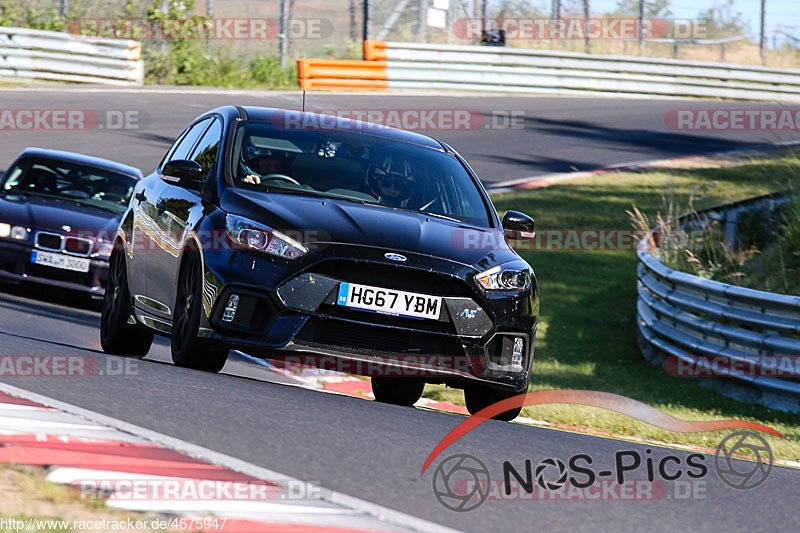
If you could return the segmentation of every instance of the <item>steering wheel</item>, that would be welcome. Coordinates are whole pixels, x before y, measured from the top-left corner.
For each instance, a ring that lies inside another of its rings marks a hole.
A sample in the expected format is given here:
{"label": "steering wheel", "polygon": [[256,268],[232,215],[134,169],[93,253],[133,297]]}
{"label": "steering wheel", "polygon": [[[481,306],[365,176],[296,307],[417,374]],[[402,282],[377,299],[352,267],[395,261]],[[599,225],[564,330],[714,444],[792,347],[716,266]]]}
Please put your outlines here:
{"label": "steering wheel", "polygon": [[298,186],[302,186],[297,180],[289,176],[283,174],[277,173],[267,174],[260,179],[265,180],[276,180],[285,181],[289,182]]}

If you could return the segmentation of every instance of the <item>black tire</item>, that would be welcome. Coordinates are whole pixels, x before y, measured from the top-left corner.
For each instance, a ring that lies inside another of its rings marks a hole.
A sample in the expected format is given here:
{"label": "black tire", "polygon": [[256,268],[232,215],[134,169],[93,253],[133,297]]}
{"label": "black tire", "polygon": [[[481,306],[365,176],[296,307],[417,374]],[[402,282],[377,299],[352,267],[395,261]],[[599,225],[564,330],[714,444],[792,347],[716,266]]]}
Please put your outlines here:
{"label": "black tire", "polygon": [[424,381],[411,378],[396,378],[372,377],[371,380],[373,393],[376,401],[391,404],[405,406],[412,406],[421,398],[425,383]]}
{"label": "black tire", "polygon": [[133,357],[144,357],[150,349],[154,337],[153,333],[138,325],[127,323],[131,313],[131,298],[128,284],[124,251],[120,248],[116,248],[112,253],[109,262],[109,270],[105,293],[102,303],[100,337],[101,345],[104,352],[114,354]]}
{"label": "black tire", "polygon": [[228,346],[211,340],[198,337],[199,326],[202,309],[202,268],[199,253],[194,251],[187,251],[180,270],[173,317],[171,347],[171,352],[173,363],[178,366],[215,373],[220,371],[224,366],[227,359],[229,350]]}
{"label": "black tire", "polygon": [[[505,399],[521,394],[521,392],[509,392],[495,389],[483,386],[470,386],[464,389],[465,402],[467,409],[470,414],[474,414],[491,405]],[[520,414],[522,407],[518,407],[494,416],[493,419],[505,421],[512,421]]]}

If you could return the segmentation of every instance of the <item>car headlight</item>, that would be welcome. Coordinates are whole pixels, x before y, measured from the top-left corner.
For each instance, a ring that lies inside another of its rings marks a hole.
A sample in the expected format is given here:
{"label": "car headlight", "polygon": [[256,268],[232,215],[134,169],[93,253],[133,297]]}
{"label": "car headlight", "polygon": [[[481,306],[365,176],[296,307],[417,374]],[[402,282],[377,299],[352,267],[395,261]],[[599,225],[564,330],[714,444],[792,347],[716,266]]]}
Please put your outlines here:
{"label": "car headlight", "polygon": [[286,259],[296,259],[306,254],[308,250],[302,244],[279,232],[264,225],[240,216],[228,214],[226,218],[226,229],[229,239],[235,244],[249,249],[263,252]]}
{"label": "car headlight", "polygon": [[9,224],[5,223],[0,223],[0,238],[11,238],[17,240],[23,240],[27,239],[28,235],[28,229],[23,226],[13,226]]}
{"label": "car headlight", "polygon": [[531,283],[531,274],[530,269],[527,265],[516,262],[512,262],[503,265],[499,265],[482,272],[475,275],[475,280],[478,285],[485,290],[489,291],[498,290],[516,290],[520,291],[528,289]]}
{"label": "car headlight", "polygon": [[92,257],[109,258],[113,250],[113,243],[106,241],[101,241],[99,240],[95,242],[93,249]]}

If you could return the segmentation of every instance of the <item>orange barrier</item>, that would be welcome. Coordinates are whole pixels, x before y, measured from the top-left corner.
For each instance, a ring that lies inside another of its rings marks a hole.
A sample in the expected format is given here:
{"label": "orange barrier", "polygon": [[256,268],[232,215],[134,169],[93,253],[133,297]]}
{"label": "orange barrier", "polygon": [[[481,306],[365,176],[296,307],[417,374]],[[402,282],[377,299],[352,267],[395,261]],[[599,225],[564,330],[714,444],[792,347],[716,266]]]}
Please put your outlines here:
{"label": "orange barrier", "polygon": [[322,90],[385,90],[388,86],[386,68],[386,63],[378,58],[386,58],[386,43],[379,41],[364,41],[364,48],[365,60],[307,59],[298,59],[298,79],[300,87],[305,90],[317,89]]}
{"label": "orange barrier", "polygon": [[386,50],[388,43],[381,41],[364,40],[364,60],[386,60],[388,56]]}
{"label": "orange barrier", "polygon": [[364,79],[386,79],[386,62],[378,61],[346,60],[322,59],[298,59],[298,78],[303,79],[323,78]]}
{"label": "orange barrier", "polygon": [[300,85],[301,89],[306,90],[352,91],[382,91],[388,89],[388,82],[380,80],[340,79],[334,79],[327,78],[323,79],[300,79]]}

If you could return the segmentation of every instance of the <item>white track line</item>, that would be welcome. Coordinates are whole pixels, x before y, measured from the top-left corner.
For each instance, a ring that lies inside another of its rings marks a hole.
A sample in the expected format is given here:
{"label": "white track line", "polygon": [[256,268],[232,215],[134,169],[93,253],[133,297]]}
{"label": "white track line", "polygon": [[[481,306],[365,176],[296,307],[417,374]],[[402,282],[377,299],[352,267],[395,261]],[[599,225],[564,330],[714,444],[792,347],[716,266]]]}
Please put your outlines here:
{"label": "white track line", "polygon": [[306,494],[318,492],[323,500],[358,511],[391,524],[422,532],[455,533],[456,530],[366,501],[321,487],[315,487],[311,484],[219,452],[154,431],[105,415],[4,383],[0,381],[0,391],[15,396],[85,418],[90,421],[112,427],[146,439],[162,446],[210,463],[222,466],[259,479],[271,481],[283,486],[303,484]]}

